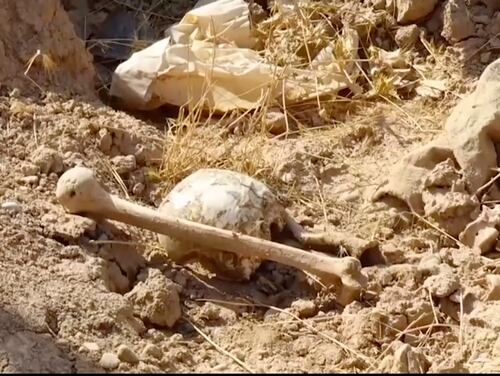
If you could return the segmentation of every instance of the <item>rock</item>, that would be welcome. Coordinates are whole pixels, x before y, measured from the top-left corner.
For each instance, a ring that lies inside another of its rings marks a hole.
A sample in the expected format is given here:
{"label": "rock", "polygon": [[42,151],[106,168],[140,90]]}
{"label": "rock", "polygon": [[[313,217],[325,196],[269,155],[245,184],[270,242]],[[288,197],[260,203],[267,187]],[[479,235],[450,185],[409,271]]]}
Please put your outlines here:
{"label": "rock", "polygon": [[292,345],[292,351],[297,355],[300,357],[304,357],[305,356],[310,352],[313,347],[314,349],[314,339],[310,336],[301,336],[295,340]]}
{"label": "rock", "polygon": [[384,243],[386,244],[382,244],[381,249],[383,255],[387,261],[388,264],[401,264],[406,262],[407,261],[405,252],[402,249],[397,247],[393,244],[389,243]]}
{"label": "rock", "polygon": [[149,357],[153,357],[157,359],[161,359],[163,354],[161,349],[157,346],[153,344],[147,344],[144,348],[141,355],[146,358]]}
{"label": "rock", "polygon": [[[459,53],[459,60],[467,60],[474,56],[480,48],[488,42],[488,39],[472,37],[457,43],[454,47],[456,48]],[[494,39],[489,42],[491,47]],[[500,43],[499,46],[500,49]]]}
{"label": "rock", "polygon": [[492,208],[484,206],[479,216],[473,221],[468,223],[466,227],[459,236],[459,240],[464,244],[472,248],[476,254],[482,254],[488,252],[496,243],[498,232],[496,227],[500,222],[500,206],[496,206]]}
{"label": "rock", "polygon": [[6,201],[1,204],[1,208],[6,211],[8,212],[15,213],[19,212],[22,210],[22,206],[19,202],[15,201]]}
{"label": "rock", "polygon": [[500,300],[500,275],[488,275],[487,274],[486,279],[488,286],[489,289],[486,296],[486,301],[499,300]]}
{"label": "rock", "polygon": [[412,348],[409,344],[400,344],[399,348],[395,352],[393,358],[393,363],[391,368],[390,373],[426,373],[430,365],[428,361],[424,355],[417,349]]}
{"label": "rock", "polygon": [[116,292],[122,294],[128,292],[130,288],[130,284],[129,280],[122,272],[118,265],[114,262],[108,262],[108,266],[104,275],[104,281],[106,286],[109,291]]}
{"label": "rock", "polygon": [[494,247],[499,234],[499,232],[496,228],[492,227],[485,227],[478,231],[472,247],[474,250],[478,250],[479,253],[482,254],[486,253]]}
{"label": "rock", "polygon": [[371,4],[373,8],[373,9],[378,10],[382,10],[386,8],[386,0],[371,0]]}
{"label": "rock", "polygon": [[31,160],[35,165],[39,167],[41,172],[48,175],[52,172],[57,174],[63,171],[64,167],[62,158],[56,150],[43,146],[39,146],[31,155]]}
{"label": "rock", "polygon": [[105,153],[109,153],[111,149],[113,141],[112,142],[112,137],[108,130],[105,128],[101,128],[99,131],[98,136],[99,134],[98,145],[100,150]]}
{"label": "rock", "polygon": [[102,356],[99,362],[99,365],[103,368],[107,370],[111,370],[117,368],[120,363],[120,361],[118,357],[114,354],[113,353],[105,352]]}
{"label": "rock", "polygon": [[291,304],[291,309],[293,313],[294,313],[301,318],[308,318],[313,316],[317,313],[318,309],[314,301],[301,299],[296,301]]}
{"label": "rock", "polygon": [[279,317],[280,312],[274,309],[270,308],[264,313],[263,320],[266,321],[272,321]]}
{"label": "rock", "polygon": [[489,41],[489,45],[491,49],[496,49],[496,50],[500,49],[500,35],[499,37],[491,38]]}
{"label": "rock", "polygon": [[394,314],[388,313],[382,310],[375,308],[370,314],[370,320],[374,320],[381,325],[378,331],[381,338],[385,337],[390,338],[394,338],[408,327],[408,321],[407,317],[403,314]]}
{"label": "rock", "polygon": [[497,12],[487,24],[487,31],[491,37],[500,34],[500,12]]}
{"label": "rock", "polygon": [[476,24],[475,27],[475,36],[483,38],[488,38],[488,35],[485,29],[484,25],[480,24]]}
{"label": "rock", "polygon": [[489,63],[491,56],[491,52],[489,51],[487,52],[485,52],[480,55],[480,59],[481,63],[485,64]]}
{"label": "rock", "polygon": [[437,4],[438,0],[396,0],[397,15],[397,19],[398,23],[403,24],[408,24],[420,20],[430,14],[433,10]]}
{"label": "rock", "polygon": [[439,299],[439,305],[440,311],[444,313],[452,318],[457,321],[460,321],[461,309],[463,310],[463,314],[466,315],[473,311],[473,310],[480,302],[475,293],[470,291],[467,291],[464,293],[460,291],[456,291],[448,297]]}
{"label": "rock", "polygon": [[440,271],[439,267],[442,261],[440,256],[436,254],[433,254],[425,256],[420,260],[419,265],[419,269],[420,269],[427,272],[431,274],[436,274]]}
{"label": "rock", "polygon": [[31,176],[27,176],[20,179],[20,181],[26,184],[31,185],[37,185],[39,181],[39,177],[35,175]]}
{"label": "rock", "polygon": [[148,331],[142,320],[138,317],[136,317],[133,308],[127,304],[119,311],[115,317],[115,324],[121,328],[125,329],[130,332],[137,335],[141,336]]}
{"label": "rock", "polygon": [[285,114],[277,110],[271,110],[267,111],[263,121],[264,121],[265,126],[268,131],[273,134],[279,134],[284,133],[287,129],[287,120]]}
{"label": "rock", "polygon": [[125,345],[120,345],[117,349],[117,353],[118,357],[121,361],[133,364],[139,363],[139,359],[135,352]]}
{"label": "rock", "polygon": [[455,43],[474,35],[475,31],[475,27],[472,21],[464,0],[447,0],[443,12],[443,30],[441,34],[448,42]]}
{"label": "rock", "polygon": [[140,282],[129,292],[124,296],[134,304],[134,309],[141,319],[152,324],[164,327],[172,327],[181,316],[181,309],[178,291],[176,285],[165,277],[158,269],[148,269],[148,274],[146,280]]}
{"label": "rock", "polygon": [[210,302],[206,302],[202,307],[199,313],[200,317],[207,321],[217,321],[225,324],[234,323],[237,319],[236,313],[232,310],[222,306]]}
{"label": "rock", "polygon": [[459,278],[455,274],[451,273],[441,273],[436,275],[431,276],[424,281],[424,287],[428,289],[431,295],[439,298],[446,297],[450,295],[460,287]]}
{"label": "rock", "polygon": [[134,154],[138,163],[145,165],[149,165],[153,163],[157,163],[162,160],[163,155],[163,151],[162,147],[157,144],[148,144],[147,147],[141,144],[137,144],[135,148],[135,152]]}
{"label": "rock", "polygon": [[41,217],[40,222],[44,228],[45,233],[52,238],[61,238],[67,240],[78,240],[81,236],[86,235],[92,236],[95,233],[97,226],[96,222],[92,219],[80,216],[75,216],[67,214],[60,215],[60,213],[50,212]]}
{"label": "rock", "polygon": [[412,25],[404,26],[399,28],[396,33],[395,38],[396,42],[400,48],[405,49],[409,49],[414,46],[418,39],[419,38],[420,30],[417,25]]}
{"label": "rock", "polygon": [[40,167],[34,164],[29,162],[26,162],[21,165],[21,169],[22,173],[26,176],[36,175],[40,173]]}
{"label": "rock", "polygon": [[68,151],[64,155],[64,156],[63,160],[66,167],[69,168],[77,166],[84,166],[84,162],[85,158],[81,153]]}
{"label": "rock", "polygon": [[490,301],[488,302],[482,302],[476,305],[473,310],[469,313],[468,318],[470,325],[479,327],[488,328],[494,330],[498,333],[500,330],[500,315],[498,314],[500,307],[500,301]]}
{"label": "rock", "polygon": [[136,169],[137,165],[135,156],[133,155],[128,155],[126,156],[117,156],[111,159],[111,162],[115,168],[119,175],[120,174],[125,174],[131,172]]}
{"label": "rock", "polygon": [[138,373],[143,374],[159,374],[165,372],[164,370],[152,364],[150,364],[141,362],[138,364],[137,371]]}

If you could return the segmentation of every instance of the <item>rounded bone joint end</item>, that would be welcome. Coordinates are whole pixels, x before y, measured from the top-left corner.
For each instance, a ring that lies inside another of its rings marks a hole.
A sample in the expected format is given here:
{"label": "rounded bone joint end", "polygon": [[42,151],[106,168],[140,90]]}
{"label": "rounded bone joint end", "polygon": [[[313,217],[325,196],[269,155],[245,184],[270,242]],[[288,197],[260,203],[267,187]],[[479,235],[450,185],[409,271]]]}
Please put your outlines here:
{"label": "rounded bone joint end", "polygon": [[102,188],[94,175],[93,170],[83,167],[75,167],[65,172],[59,179],[56,188],[56,199],[71,213],[92,212],[101,208],[102,210],[103,200],[109,195]]}

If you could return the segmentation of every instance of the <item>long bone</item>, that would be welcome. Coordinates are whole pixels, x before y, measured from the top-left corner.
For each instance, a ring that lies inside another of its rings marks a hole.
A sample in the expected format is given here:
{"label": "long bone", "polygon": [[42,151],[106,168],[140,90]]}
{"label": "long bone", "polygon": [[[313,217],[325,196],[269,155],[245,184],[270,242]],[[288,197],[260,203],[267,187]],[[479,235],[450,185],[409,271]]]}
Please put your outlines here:
{"label": "long bone", "polygon": [[362,290],[366,285],[366,278],[361,272],[361,264],[359,260],[353,257],[337,258],[310,252],[282,244],[174,217],[134,203],[127,201],[105,191],[95,177],[92,170],[84,167],[75,167],[65,172],[59,179],[56,190],[56,196],[59,202],[71,213],[90,217],[112,219],[138,227],[200,245],[209,245],[213,248],[235,253],[241,256],[259,258],[269,260],[309,272],[317,276],[326,284],[334,284],[339,287],[337,298],[340,303],[345,305],[359,298]]}

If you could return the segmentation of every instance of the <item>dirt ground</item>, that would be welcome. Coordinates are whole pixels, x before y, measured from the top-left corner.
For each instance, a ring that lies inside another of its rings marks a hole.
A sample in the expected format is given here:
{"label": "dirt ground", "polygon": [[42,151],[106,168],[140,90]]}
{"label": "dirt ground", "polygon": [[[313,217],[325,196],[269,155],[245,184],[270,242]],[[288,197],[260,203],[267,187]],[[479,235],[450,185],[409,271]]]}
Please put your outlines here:
{"label": "dirt ground", "polygon": [[[309,120],[305,128],[287,136],[226,126],[227,120],[204,124],[179,137],[168,131],[164,113],[140,114],[114,109],[100,91],[107,77],[97,58],[88,51],[77,26],[76,2],[44,1],[0,1],[0,304],[0,372],[367,372],[500,372],[500,302],[484,298],[489,289],[485,275],[500,275],[499,252],[479,255],[460,247],[435,225],[414,215],[397,199],[373,201],[369,198],[384,181],[392,167],[408,152],[432,140],[462,97],[473,91],[484,68],[499,57],[499,49],[464,57],[468,44],[443,49],[427,61],[452,87],[439,97],[414,96],[395,101],[364,99],[331,110],[339,115],[324,121],[310,103],[295,109]],[[335,300],[335,292],[320,288],[299,271],[266,261],[249,282],[230,282],[199,272],[195,266],[174,265],[158,245],[155,234],[113,221],[97,221],[67,214],[55,198],[55,188],[61,173],[76,165],[90,167],[110,192],[145,205],[157,208],[164,193],[197,168],[220,166],[251,173],[267,183],[299,222],[307,228],[321,229],[327,226],[366,239],[378,241],[387,265],[363,265],[369,282],[363,298],[344,307]],[[435,268],[448,269],[452,287],[448,294],[431,294],[434,285],[446,285]],[[42,52],[25,75],[27,64],[38,49]],[[481,1],[469,6],[472,13],[487,7]],[[500,20],[499,10],[493,10],[491,19]],[[468,39],[474,51],[482,45]]]}

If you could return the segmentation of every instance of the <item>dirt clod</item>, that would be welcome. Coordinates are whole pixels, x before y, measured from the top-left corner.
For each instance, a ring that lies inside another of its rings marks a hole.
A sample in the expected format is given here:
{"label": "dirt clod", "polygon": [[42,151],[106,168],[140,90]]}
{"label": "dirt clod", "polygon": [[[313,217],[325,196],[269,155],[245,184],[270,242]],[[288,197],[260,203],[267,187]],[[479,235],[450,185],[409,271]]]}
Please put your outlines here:
{"label": "dirt clod", "polygon": [[294,313],[301,318],[308,318],[313,316],[318,312],[318,308],[315,303],[314,301],[306,300],[298,300],[294,302],[293,302],[291,306],[291,309],[293,313]]}
{"label": "dirt clod", "polygon": [[439,298],[449,296],[460,287],[459,278],[454,274],[447,272],[432,276],[431,276],[425,280],[424,285],[429,291],[431,295]]}
{"label": "dirt clod", "polygon": [[444,8],[443,17],[443,27],[442,36],[450,42],[453,43],[458,42],[475,34],[475,27],[465,3],[465,0],[447,0]]}
{"label": "dirt clod", "polygon": [[209,323],[228,324],[236,322],[237,318],[236,313],[232,310],[210,302],[204,304],[199,313],[199,317]]}
{"label": "dirt clod", "polygon": [[101,358],[99,362],[99,365],[103,368],[107,370],[112,370],[118,367],[120,363],[120,360],[117,355],[116,355],[112,353],[107,352],[103,353]]}
{"label": "dirt clod", "polygon": [[64,167],[62,158],[56,150],[43,146],[41,146],[34,151],[31,156],[31,160],[35,165],[39,167],[41,172],[47,175],[52,172],[58,173],[62,172]]}
{"label": "dirt clod", "polygon": [[179,297],[177,288],[172,282],[162,275],[160,271],[155,269],[148,269],[145,275],[144,281],[138,282],[134,288],[125,295],[134,305],[135,312],[145,321],[163,327],[172,327],[181,316],[181,310]]}
{"label": "dirt clod", "polygon": [[488,284],[488,291],[486,296],[486,300],[500,300],[500,275],[486,275],[486,280]]}
{"label": "dirt clod", "polygon": [[145,358],[152,357],[157,359],[161,359],[163,354],[162,355],[162,351],[159,347],[154,344],[147,344],[144,348],[141,354],[142,357]]}
{"label": "dirt clod", "polygon": [[397,14],[397,21],[402,24],[405,24],[421,20],[423,18],[432,12],[438,1],[436,0],[396,0]]}
{"label": "dirt clod", "polygon": [[395,37],[396,42],[400,48],[405,49],[409,49],[413,47],[417,41],[419,37],[420,33],[420,28],[416,25],[407,25],[409,26],[400,27],[397,31]]}
{"label": "dirt clod", "polygon": [[136,169],[137,163],[136,164],[136,159],[134,155],[128,155],[126,156],[117,156],[111,159],[111,161],[116,170],[119,174],[124,174],[129,173]]}
{"label": "dirt clod", "polygon": [[422,374],[427,372],[429,365],[429,363],[424,355],[417,349],[413,348],[407,344],[401,344],[394,354],[393,358],[393,364],[390,371],[392,373],[413,373]]}
{"label": "dirt clod", "polygon": [[116,350],[118,358],[122,361],[128,363],[135,364],[139,362],[139,358],[135,352],[129,347],[126,345],[120,345]]}

